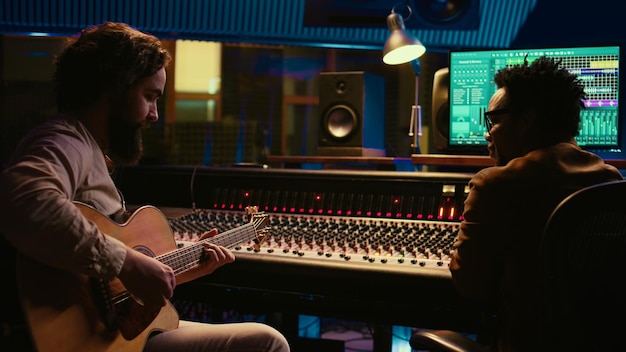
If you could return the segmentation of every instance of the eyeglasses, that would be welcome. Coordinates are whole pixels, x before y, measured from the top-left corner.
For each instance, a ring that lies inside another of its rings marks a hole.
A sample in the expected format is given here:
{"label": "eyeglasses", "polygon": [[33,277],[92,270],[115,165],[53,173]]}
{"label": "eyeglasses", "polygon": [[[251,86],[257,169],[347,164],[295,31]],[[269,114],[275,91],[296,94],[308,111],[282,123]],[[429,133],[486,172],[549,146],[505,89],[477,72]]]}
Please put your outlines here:
{"label": "eyeglasses", "polygon": [[508,109],[504,108],[502,109],[498,109],[484,112],[484,119],[487,130],[487,132],[491,130],[491,129],[494,124],[491,118],[491,116],[511,113],[512,112]]}

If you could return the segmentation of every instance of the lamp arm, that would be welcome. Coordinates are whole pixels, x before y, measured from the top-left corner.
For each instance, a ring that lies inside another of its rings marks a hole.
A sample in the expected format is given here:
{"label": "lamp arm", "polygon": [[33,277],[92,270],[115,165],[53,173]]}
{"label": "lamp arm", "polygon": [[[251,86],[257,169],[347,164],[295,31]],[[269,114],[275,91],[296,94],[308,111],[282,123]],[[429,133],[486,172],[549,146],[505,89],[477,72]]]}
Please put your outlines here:
{"label": "lamp arm", "polygon": [[412,60],[410,63],[414,71],[415,75],[419,77],[421,73],[421,61],[418,59],[414,59],[416,60]]}
{"label": "lamp arm", "polygon": [[416,153],[420,154],[420,146],[419,139],[422,135],[422,112],[421,107],[419,103],[419,83],[420,79],[421,63],[419,59],[415,59],[410,62],[413,69],[416,75],[415,98],[415,105],[412,106],[410,123],[408,135],[412,138],[411,148],[413,148]]}

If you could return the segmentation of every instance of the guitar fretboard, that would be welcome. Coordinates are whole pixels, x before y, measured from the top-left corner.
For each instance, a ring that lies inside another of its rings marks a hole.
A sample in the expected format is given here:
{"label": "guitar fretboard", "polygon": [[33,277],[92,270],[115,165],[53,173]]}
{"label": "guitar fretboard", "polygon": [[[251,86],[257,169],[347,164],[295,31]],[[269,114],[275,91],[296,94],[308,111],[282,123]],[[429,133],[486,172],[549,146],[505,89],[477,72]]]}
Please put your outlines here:
{"label": "guitar fretboard", "polygon": [[171,267],[176,275],[180,274],[198,265],[204,256],[204,243],[211,243],[228,248],[231,248],[241,243],[249,241],[255,238],[257,233],[254,223],[249,223],[236,228],[202,240],[173,251],[157,256],[156,259]]}

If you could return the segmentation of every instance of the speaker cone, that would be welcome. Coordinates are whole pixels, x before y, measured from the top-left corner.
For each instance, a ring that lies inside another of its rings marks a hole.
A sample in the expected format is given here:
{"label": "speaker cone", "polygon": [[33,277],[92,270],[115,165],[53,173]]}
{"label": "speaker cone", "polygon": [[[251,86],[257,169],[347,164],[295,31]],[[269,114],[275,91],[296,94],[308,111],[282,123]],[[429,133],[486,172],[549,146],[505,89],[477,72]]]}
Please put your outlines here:
{"label": "speaker cone", "polygon": [[453,22],[459,19],[467,13],[473,0],[423,0],[421,1],[417,1],[417,11],[423,18],[432,23],[437,24],[441,24]]}
{"label": "speaker cone", "polygon": [[356,114],[353,109],[345,105],[336,105],[329,111],[325,120],[325,124],[324,129],[329,136],[335,139],[342,139],[348,137],[356,130],[358,121]]}

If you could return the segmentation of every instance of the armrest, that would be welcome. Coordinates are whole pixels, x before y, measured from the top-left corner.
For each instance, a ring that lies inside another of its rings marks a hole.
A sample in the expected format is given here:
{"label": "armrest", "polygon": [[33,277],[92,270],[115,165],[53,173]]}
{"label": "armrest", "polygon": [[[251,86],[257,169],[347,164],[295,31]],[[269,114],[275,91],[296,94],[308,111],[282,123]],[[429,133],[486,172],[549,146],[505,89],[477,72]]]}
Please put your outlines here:
{"label": "armrest", "polygon": [[434,330],[430,331],[420,331],[413,334],[410,340],[410,344],[413,349],[420,350],[426,350],[440,352],[487,352],[490,350],[486,347],[482,346],[475,341],[457,332],[446,330]]}

